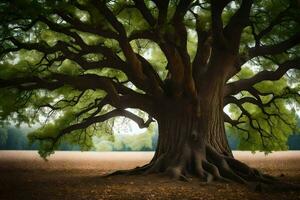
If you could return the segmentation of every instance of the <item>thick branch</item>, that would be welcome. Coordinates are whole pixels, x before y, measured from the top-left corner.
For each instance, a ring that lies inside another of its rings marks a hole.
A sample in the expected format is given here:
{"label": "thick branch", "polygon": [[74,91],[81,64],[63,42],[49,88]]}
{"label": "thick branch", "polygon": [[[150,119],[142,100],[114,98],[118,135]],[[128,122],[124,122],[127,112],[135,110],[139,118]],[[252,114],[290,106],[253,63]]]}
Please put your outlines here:
{"label": "thick branch", "polygon": [[224,30],[224,33],[227,39],[229,40],[231,48],[232,49],[234,53],[238,53],[241,35],[243,29],[248,25],[249,25],[249,16],[253,0],[243,0],[240,7],[232,17],[227,25]]}
{"label": "thick branch", "polygon": [[260,56],[269,55],[273,55],[282,53],[295,46],[299,44],[300,44],[300,31],[289,38],[288,39],[276,44],[272,45],[268,45],[256,46],[252,48],[249,49],[249,56],[248,60],[255,57]]}
{"label": "thick branch", "polygon": [[131,46],[127,37],[126,31],[124,27],[121,23],[107,6],[104,2],[94,1],[93,1],[98,8],[105,17],[114,28],[118,31],[119,35],[119,36],[118,40],[121,48],[126,58],[131,69],[131,73],[135,79],[139,84],[139,85],[143,86],[142,89],[147,90],[145,91],[149,90],[146,83],[144,82],[147,82],[147,78],[143,72],[141,63],[134,52]]}
{"label": "thick branch", "polygon": [[79,123],[71,125],[61,130],[58,134],[58,135],[52,137],[50,136],[38,138],[33,136],[36,139],[49,139],[53,141],[53,146],[56,144],[61,137],[72,132],[73,131],[87,128],[93,124],[100,123],[112,118],[119,116],[122,116],[130,119],[137,123],[140,128],[144,128],[148,127],[151,122],[153,122],[153,120],[150,116],[149,118],[146,122],[141,118],[134,114],[126,110],[116,109],[102,115],[94,116],[92,116]]}
{"label": "thick branch", "polygon": [[285,63],[280,64],[277,70],[273,71],[269,71],[265,70],[258,73],[254,76],[248,79],[244,79],[230,83],[225,86],[225,91],[224,95],[226,96],[236,94],[241,91],[243,90],[247,90],[253,86],[255,84],[265,80],[277,80],[281,78],[289,69],[300,69],[300,58],[296,58],[296,59],[284,62]]}
{"label": "thick branch", "polygon": [[[117,69],[123,71],[134,84],[138,87],[146,91],[151,93],[153,88],[150,87],[149,81],[143,81],[136,76],[133,69],[125,62],[120,59],[110,48],[104,46],[98,45],[93,45],[93,46],[82,43],[81,50],[77,49],[78,53],[76,53],[70,50],[71,45],[68,43],[59,40],[55,46],[51,47],[45,43],[23,43],[19,41],[12,37],[7,39],[11,41],[18,47],[16,48],[6,49],[1,53],[6,53],[21,50],[19,49],[36,50],[42,52],[47,55],[48,54],[52,54],[56,52],[63,52],[63,57],[77,62],[82,69],[86,70],[90,69],[107,67]],[[90,62],[81,56],[89,53],[100,53],[106,57],[103,60]],[[142,62],[138,60],[138,62]],[[159,88],[155,88],[156,90]]]}
{"label": "thick branch", "polygon": [[150,84],[152,88],[151,89],[155,95],[159,96],[163,95],[162,94],[163,83],[161,79],[150,63],[142,56],[138,54],[136,54],[137,57],[140,61],[143,66],[143,72],[146,74],[150,81],[149,86]]}
{"label": "thick branch", "polygon": [[229,79],[233,76],[240,70],[242,65],[243,65],[248,61],[256,57],[274,55],[283,53],[295,46],[300,44],[300,32],[295,34],[286,40],[283,41],[276,44],[268,45],[260,45],[260,42],[257,41],[255,47],[249,48],[247,53],[243,55],[239,55],[236,64],[235,68],[229,75],[227,79]]}
{"label": "thick branch", "polygon": [[225,7],[231,0],[212,0],[211,3],[211,12],[212,24],[212,28],[213,42],[214,46],[217,46],[222,47],[226,46],[226,41],[224,37],[223,26],[222,16],[222,12]]}
{"label": "thick branch", "polygon": [[158,26],[160,26],[164,24],[165,24],[167,17],[168,8],[170,0],[163,0],[165,1],[157,0],[153,0],[153,1],[156,5],[159,11],[158,18]]}
{"label": "thick branch", "polygon": [[58,81],[47,81],[42,79],[38,77],[27,77],[25,78],[17,78],[8,80],[0,79],[0,88],[6,88],[10,87],[17,88],[21,90],[27,90],[40,89],[44,89],[53,90],[63,86],[64,84]]}
{"label": "thick branch", "polygon": [[200,82],[200,76],[204,74],[206,72],[207,68],[207,64],[211,55],[211,48],[212,50],[211,41],[211,33],[212,32],[203,30],[203,29],[200,24],[201,20],[197,14],[194,14],[196,21],[197,42],[197,49],[195,57],[192,64],[193,76],[194,80],[196,83],[196,87],[200,86],[199,80]]}
{"label": "thick branch", "polygon": [[73,28],[80,31],[85,32],[96,34],[102,36],[106,38],[117,39],[118,37],[117,33],[110,31],[106,29],[105,30],[98,26],[96,27],[91,26],[80,21],[70,16],[64,12],[60,11],[56,11],[56,15],[57,14],[64,20],[73,26]]}
{"label": "thick branch", "polygon": [[149,10],[146,6],[144,0],[134,0],[135,5],[137,9],[138,9],[150,26],[155,26],[156,24],[156,20],[153,16]]}
{"label": "thick branch", "polygon": [[60,74],[53,74],[48,77],[43,79],[38,77],[18,78],[7,80],[0,80],[0,87],[2,88],[9,87],[13,87],[18,88],[24,90],[43,89],[47,89],[51,90],[56,89],[65,85],[69,85],[76,89],[80,90],[95,89],[101,89],[107,92],[111,96],[113,100],[117,103],[119,98],[117,90],[115,87],[116,83],[112,81],[112,79],[105,77],[98,76],[93,74],[88,74],[77,76],[77,77]]}

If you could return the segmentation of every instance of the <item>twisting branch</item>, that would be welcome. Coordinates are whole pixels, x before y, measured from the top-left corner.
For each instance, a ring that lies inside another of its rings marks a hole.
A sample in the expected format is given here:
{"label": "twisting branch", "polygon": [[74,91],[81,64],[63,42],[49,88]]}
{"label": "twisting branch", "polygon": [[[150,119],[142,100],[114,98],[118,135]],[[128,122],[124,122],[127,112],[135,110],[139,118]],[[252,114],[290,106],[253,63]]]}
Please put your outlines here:
{"label": "twisting branch", "polygon": [[[244,103],[246,103],[239,100],[241,99],[236,99],[235,97],[231,97],[232,101],[235,105],[237,105],[241,112],[242,112],[240,118],[239,116],[239,120],[242,116],[244,116],[248,119],[250,127],[257,132],[260,136],[261,141],[264,148],[266,148],[265,142],[264,138],[269,138],[274,137],[273,135],[261,127],[260,123],[257,119],[253,118],[253,117],[243,106]],[[250,136],[248,133],[248,140]]]}
{"label": "twisting branch", "polygon": [[13,87],[18,88],[22,90],[45,89],[53,90],[63,86],[64,85],[69,85],[76,89],[80,90],[95,89],[101,89],[107,92],[111,96],[113,101],[117,104],[119,96],[116,87],[115,88],[116,83],[112,81],[112,79],[105,77],[98,76],[93,74],[89,74],[81,75],[76,77],[60,74],[53,74],[45,78],[34,77],[22,78],[18,78],[7,80],[0,80],[0,88],[9,87]]}
{"label": "twisting branch", "polygon": [[[54,31],[60,31],[65,34],[70,35],[78,41],[81,49],[76,49],[77,53],[69,49],[74,47],[68,43],[62,41],[58,41],[53,47],[51,47],[45,43],[23,43],[12,37],[5,39],[12,41],[16,48],[5,49],[1,54],[5,54],[9,52],[17,51],[21,49],[32,50],[36,50],[42,52],[46,55],[51,54],[58,52],[63,52],[63,56],[60,60],[63,61],[63,58],[66,58],[74,61],[79,64],[80,67],[85,70],[98,68],[102,68],[107,67],[117,69],[123,71],[131,80],[135,84],[142,89],[149,92],[158,91],[159,89],[157,85],[150,86],[153,81],[142,81],[136,78],[134,74],[134,70],[130,69],[130,65],[121,60],[111,49],[104,46],[96,45],[88,45],[82,41],[81,37],[78,36],[77,33],[71,32],[64,28],[59,28],[55,27]],[[105,58],[99,61],[87,61],[83,56],[88,53],[99,53],[104,54]],[[152,66],[148,62],[148,64],[145,68],[147,72],[151,71],[150,80],[154,80],[152,79],[159,76],[154,75]],[[54,24],[45,18],[42,18],[44,22],[45,22],[53,28]],[[138,58],[137,60],[141,65],[141,62]],[[141,56],[138,57],[141,58]]]}
{"label": "twisting branch", "polygon": [[[76,62],[85,69],[103,68],[104,67],[116,68],[123,71],[132,81],[135,84],[141,89],[150,92],[150,88],[147,83],[151,83],[151,81],[146,81],[147,78],[143,72],[142,67],[140,61],[136,58],[132,48],[128,41],[131,41],[127,38],[125,29],[105,3],[106,2],[99,2],[95,2],[98,6],[99,11],[106,19],[115,29],[118,33],[115,32],[102,27],[99,23],[95,26],[84,23],[76,19],[65,12],[56,10],[54,13],[61,17],[61,18],[71,25],[69,26],[62,26],[49,20],[43,16],[39,16],[38,20],[48,25],[50,29],[57,32],[62,33],[74,39],[77,45],[79,45],[81,49],[80,50],[79,55],[73,52],[68,52],[66,47],[64,53],[68,59],[74,60]],[[126,58],[128,63],[123,62],[118,56],[116,56],[112,50],[101,45],[93,46],[87,45],[78,34],[75,30],[82,31],[99,35],[105,38],[110,38],[114,39],[118,41]],[[94,51],[102,54],[106,57],[103,61],[91,62],[84,61],[86,60],[80,57],[86,54]],[[89,6],[75,2],[71,2],[79,9],[87,11],[93,16]],[[138,7],[141,8],[143,2],[137,0]]]}
{"label": "twisting branch", "polygon": [[258,33],[255,33],[255,29],[252,23],[252,33],[254,36],[256,45],[254,46],[260,46],[261,40],[261,39],[272,31],[274,27],[278,25],[283,22],[285,18],[287,13],[292,7],[291,3],[290,5],[276,16],[270,23],[270,24]]}
{"label": "twisting branch", "polygon": [[[239,120],[244,116],[248,118],[250,126],[259,133],[263,143],[263,138],[273,138],[278,139],[274,132],[274,124],[273,119],[277,119],[292,129],[294,126],[294,124],[290,122],[284,117],[285,115],[277,105],[276,100],[283,99],[296,98],[296,99],[300,97],[300,93],[298,91],[294,91],[287,87],[282,94],[277,95],[272,93],[264,93],[260,92],[254,88],[251,88],[250,93],[255,97],[247,96],[239,99],[235,97],[231,96],[225,98],[225,105],[230,104],[234,104],[238,106],[241,112],[240,116],[237,120],[233,120],[228,116],[224,116],[224,120],[232,125],[242,131],[238,125],[238,124],[247,123]],[[261,111],[263,115],[262,119],[257,119],[252,116],[243,106],[246,102],[254,105],[258,107]],[[260,98],[260,95],[272,95],[271,99],[267,102],[263,103]],[[261,126],[261,120],[267,123],[268,128]],[[266,109],[272,106],[277,111]]]}
{"label": "twisting branch", "polygon": [[132,69],[131,73],[134,74],[135,78],[141,83],[145,81],[147,79],[144,73],[143,73],[141,64],[137,58],[128,40],[126,31],[124,27],[121,23],[107,6],[105,2],[93,1],[93,3],[98,6],[97,7],[107,20],[116,30],[119,34],[118,40],[124,54]]}
{"label": "twisting branch", "polygon": [[[241,52],[238,56],[236,60],[235,67],[228,76],[227,79],[228,80],[238,72],[245,63],[256,57],[263,56],[267,56],[280,54],[284,53],[288,50],[299,44],[299,33],[296,33],[288,38],[280,42],[273,44],[262,44],[262,39],[268,35],[272,38],[272,31],[276,26],[280,26],[283,22],[288,21],[292,21],[295,19],[290,19],[288,13],[292,6],[291,2],[289,2],[288,6],[283,10],[264,28],[257,33],[255,29],[255,25],[252,18],[249,22],[248,20],[250,26],[252,30],[252,34],[254,38],[254,47],[248,47],[247,51]],[[254,17],[256,16],[251,16],[250,18]]]}
{"label": "twisting branch", "polygon": [[225,112],[223,113],[224,117],[224,122],[229,124],[233,127],[237,129],[242,132],[246,133],[247,135],[246,141],[249,140],[250,136],[250,131],[246,129],[239,126],[239,125],[244,124],[247,122],[245,121],[240,121],[240,119],[243,115],[242,113],[239,118],[236,120],[231,119],[230,115],[229,117]]}
{"label": "twisting branch", "polygon": [[295,59],[287,61],[279,65],[278,69],[274,71],[269,71],[265,70],[258,73],[252,77],[248,79],[244,79],[229,83],[225,86],[225,91],[224,96],[232,95],[237,93],[243,90],[247,90],[257,83],[258,83],[265,80],[277,80],[281,78],[289,69],[300,69],[300,58],[295,58]]}
{"label": "twisting branch", "polygon": [[94,117],[97,114],[101,111],[104,106],[109,104],[110,100],[109,102],[109,96],[105,96],[104,98],[99,98],[95,99],[93,103],[89,104],[86,108],[82,109],[81,111],[76,114],[77,119],[78,118],[87,113],[95,109],[96,109],[90,116]]}
{"label": "twisting branch", "polygon": [[231,118],[231,117],[224,112],[223,114],[224,118],[224,122],[226,122],[232,125],[232,126],[236,126],[237,128],[237,124],[238,125],[246,122],[242,121],[239,121],[239,119],[235,120]]}
{"label": "twisting branch", "polygon": [[272,45],[264,45],[256,46],[252,48],[250,48],[248,53],[249,55],[248,60],[258,56],[271,55],[279,54],[284,52],[293,47],[299,44],[300,44],[300,32],[296,33],[287,39],[279,43]]}
{"label": "twisting branch", "polygon": [[56,136],[42,136],[32,135],[33,139],[42,140],[49,140],[52,142],[52,146],[55,146],[59,139],[65,135],[71,133],[71,132],[76,130],[85,129],[94,124],[106,121],[107,120],[115,117],[122,116],[130,119],[137,123],[140,128],[144,128],[148,127],[153,120],[150,116],[146,122],[145,123],[143,119],[132,113],[126,110],[119,109],[115,109],[111,111],[102,115],[93,116],[87,117],[84,121],[68,126],[60,131]]}
{"label": "twisting branch", "polygon": [[106,38],[117,39],[118,37],[117,33],[110,31],[106,29],[105,30],[102,28],[98,26],[96,27],[90,26],[86,24],[81,22],[82,21],[77,20],[66,13],[62,11],[56,9],[55,14],[59,15],[63,20],[72,25],[72,27],[78,30],[83,32],[87,32],[95,34],[102,36]]}

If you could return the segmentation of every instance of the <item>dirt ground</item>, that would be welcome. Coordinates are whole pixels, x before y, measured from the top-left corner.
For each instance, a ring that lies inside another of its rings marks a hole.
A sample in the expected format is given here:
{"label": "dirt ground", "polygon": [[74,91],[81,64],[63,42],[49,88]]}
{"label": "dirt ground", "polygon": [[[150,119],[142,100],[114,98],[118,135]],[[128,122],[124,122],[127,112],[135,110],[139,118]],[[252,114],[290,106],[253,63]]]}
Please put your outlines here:
{"label": "dirt ground", "polygon": [[[93,200],[110,199],[115,200],[124,199],[133,200],[137,199],[150,200],[160,200],[175,199],[186,200],[190,199],[205,200],[220,199],[225,200],[229,199],[236,200],[248,199],[255,200],[289,200],[300,199],[300,191],[288,192],[266,192],[258,193],[242,185],[231,183],[221,183],[215,182],[208,184],[199,181],[195,179],[189,182],[176,181],[154,175],[148,176],[117,176],[106,178],[101,176],[116,169],[126,169],[147,163],[154,154],[151,152],[111,152],[107,153],[93,152],[57,152],[46,162],[41,159],[35,151],[0,151],[0,200],[24,200],[29,199],[36,200],[50,200],[62,199],[71,200],[84,199]],[[283,180],[298,183],[300,184],[300,151],[280,152],[275,153],[265,156],[262,152],[254,155],[248,152],[240,152],[236,151],[234,154],[236,158],[245,162],[250,165],[279,178]]]}

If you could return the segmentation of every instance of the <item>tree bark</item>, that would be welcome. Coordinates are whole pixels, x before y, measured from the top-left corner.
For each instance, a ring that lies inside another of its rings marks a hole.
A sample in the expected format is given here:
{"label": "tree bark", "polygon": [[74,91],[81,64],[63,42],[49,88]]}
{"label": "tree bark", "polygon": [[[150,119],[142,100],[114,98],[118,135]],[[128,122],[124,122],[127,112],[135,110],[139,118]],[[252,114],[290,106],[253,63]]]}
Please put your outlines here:
{"label": "tree bark", "polygon": [[[208,157],[207,153],[213,150],[213,154],[220,156],[233,157],[227,140],[224,126],[223,111],[223,100],[222,85],[217,82],[213,84],[207,84],[201,95],[199,102],[195,104],[186,99],[179,99],[175,100],[171,98],[162,99],[157,107],[159,108],[158,114],[156,118],[158,123],[159,133],[158,144],[155,155],[152,161],[153,165],[149,172],[166,172],[177,178],[182,178],[188,175],[197,175],[209,181],[213,177],[212,173],[217,178],[221,178],[220,174],[215,168],[211,169],[212,165],[207,161],[213,159]],[[208,167],[208,171],[204,169]]]}

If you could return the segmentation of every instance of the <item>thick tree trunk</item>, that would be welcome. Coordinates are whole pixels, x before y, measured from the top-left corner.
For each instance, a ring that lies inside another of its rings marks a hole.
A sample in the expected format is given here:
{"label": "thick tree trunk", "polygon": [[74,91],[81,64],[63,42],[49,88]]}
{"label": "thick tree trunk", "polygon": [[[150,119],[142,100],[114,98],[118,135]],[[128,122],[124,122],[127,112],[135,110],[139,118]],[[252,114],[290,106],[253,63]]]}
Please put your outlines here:
{"label": "thick tree trunk", "polygon": [[257,170],[248,166],[240,161],[234,159],[228,144],[224,128],[222,98],[218,95],[212,95],[208,93],[200,102],[200,107],[187,100],[162,99],[158,108],[156,119],[158,123],[159,131],[158,145],[154,157],[147,165],[130,170],[118,171],[112,174],[148,174],[157,173],[164,174],[176,179],[187,181],[192,177],[196,177],[203,181],[210,182],[214,180],[230,182],[232,181],[248,185],[256,190],[269,189],[299,189],[299,186],[287,183],[282,183],[267,175],[261,173]]}
{"label": "thick tree trunk", "polygon": [[[213,180],[232,181],[253,186],[257,189],[261,189],[262,184],[273,185],[282,187],[283,185],[273,178],[265,174],[261,174],[258,170],[254,169],[239,161],[234,159],[226,137],[223,115],[223,93],[224,85],[227,73],[215,67],[211,67],[211,71],[208,70],[209,77],[204,77],[198,90],[198,97],[196,100],[187,95],[182,95],[186,97],[180,97],[172,96],[172,93],[158,100],[156,105],[153,106],[155,115],[159,129],[159,135],[157,148],[154,156],[150,163],[144,166],[132,170],[118,171],[113,174],[144,174],[159,173],[166,174],[174,178],[182,180],[189,180],[189,177],[197,177],[202,180],[209,182]],[[285,183],[283,188],[289,187],[298,189],[300,187]],[[213,65],[221,65],[219,61],[218,62]],[[229,61],[228,65],[233,64]],[[216,60],[222,60],[221,58]]]}
{"label": "thick tree trunk", "polygon": [[[202,177],[200,178],[211,178],[208,173],[205,172],[203,162],[207,159],[206,148],[211,144],[209,140],[210,136],[207,130],[214,129],[223,129],[216,126],[221,126],[213,123],[212,123],[202,123],[202,117],[198,117],[190,113],[184,112],[186,113],[177,113],[176,115],[166,114],[162,114],[158,120],[159,132],[158,146],[154,157],[152,161],[155,165],[151,168],[151,172],[166,172],[172,176],[177,178],[180,177],[182,178],[191,175],[197,175]],[[223,143],[218,143],[218,140],[212,140],[214,145],[218,148],[223,150]],[[213,125],[213,127],[207,129],[203,128],[203,124],[208,126]]]}
{"label": "thick tree trunk", "polygon": [[174,102],[171,100],[164,101],[167,103],[161,103],[160,110],[157,120],[159,129],[159,136],[157,149],[154,157],[150,164],[153,165],[148,172],[165,172],[173,176],[182,178],[191,175],[196,175],[209,181],[214,178],[222,178],[219,171],[215,166],[222,164],[217,162],[215,156],[222,157],[222,156],[233,157],[229,147],[224,128],[222,99],[219,95],[215,96],[219,100],[215,100],[207,95],[207,98],[201,100],[200,107],[183,100]]}
{"label": "thick tree trunk", "polygon": [[205,84],[200,98],[200,131],[204,133],[201,135],[205,135],[207,144],[211,145],[218,153],[229,156],[232,156],[231,150],[228,143],[225,131],[224,123],[223,106],[223,79],[217,80],[213,82],[209,82]]}

